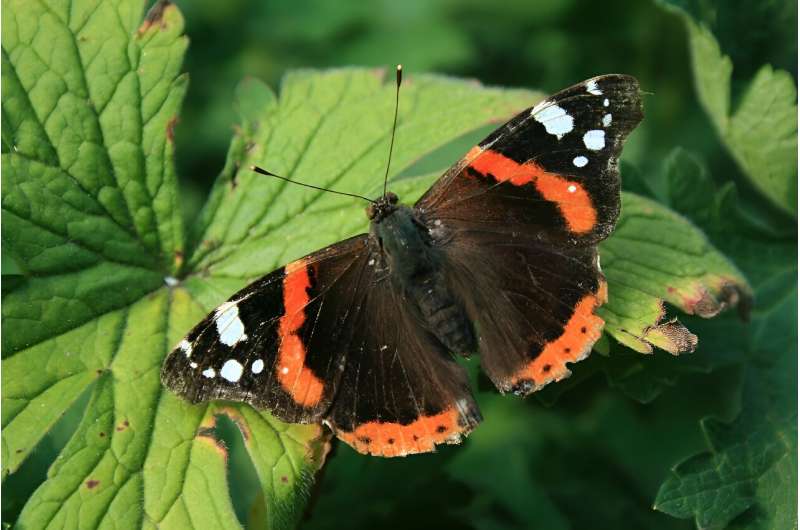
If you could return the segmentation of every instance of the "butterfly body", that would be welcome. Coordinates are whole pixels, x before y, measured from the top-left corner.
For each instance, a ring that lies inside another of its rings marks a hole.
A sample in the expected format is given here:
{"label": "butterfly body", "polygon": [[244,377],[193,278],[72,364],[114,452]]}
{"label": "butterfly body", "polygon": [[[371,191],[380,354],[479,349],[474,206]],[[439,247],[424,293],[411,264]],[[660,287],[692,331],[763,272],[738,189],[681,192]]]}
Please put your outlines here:
{"label": "butterfly body", "polygon": [[325,422],[336,436],[364,454],[395,456],[431,451],[440,443],[456,443],[482,420],[465,372],[453,356],[478,354],[482,369],[500,391],[526,395],[570,375],[567,365],[584,359],[601,335],[604,322],[597,312],[608,296],[596,245],[612,232],[620,210],[620,183],[617,165],[623,142],[642,118],[638,82],[630,76],[607,74],[567,88],[514,117],[458,160],[412,207],[400,204],[396,195],[387,192],[369,207],[370,231],[312,253],[278,269],[242,289],[195,326],[167,358],[162,369],[163,384],[191,402],[225,399],[248,403],[289,422]]}
{"label": "butterfly body", "polygon": [[370,243],[376,249],[375,266],[384,268],[386,275],[385,281],[390,281],[395,289],[410,306],[420,321],[451,353],[468,354],[474,352],[476,346],[473,330],[459,299],[448,287],[443,269],[445,259],[437,245],[442,245],[441,238],[435,239],[433,235],[442,232],[435,227],[428,227],[417,211],[407,206],[398,204],[395,194],[386,194],[377,203],[389,202],[393,207],[381,215],[374,215],[371,220],[370,233]]}

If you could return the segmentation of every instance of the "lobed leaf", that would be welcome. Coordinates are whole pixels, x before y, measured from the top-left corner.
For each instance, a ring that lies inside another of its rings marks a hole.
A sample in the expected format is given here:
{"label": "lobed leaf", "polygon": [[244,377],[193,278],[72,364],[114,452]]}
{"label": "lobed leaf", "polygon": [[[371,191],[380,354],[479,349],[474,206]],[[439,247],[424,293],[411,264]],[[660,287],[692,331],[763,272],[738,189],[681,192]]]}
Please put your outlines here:
{"label": "lobed leaf", "polygon": [[723,53],[715,36],[703,18],[698,18],[699,13],[679,0],[664,0],[665,5],[672,7],[683,15],[687,28],[692,59],[692,66],[698,98],[734,159],[756,188],[780,208],[796,216],[797,212],[797,94],[796,83],[789,72],[774,69],[768,64],[763,65],[749,82],[735,107],[731,109],[733,61]]}
{"label": "lobed leaf", "polygon": [[[183,261],[184,245],[172,158],[172,130],[187,81],[179,72],[186,45],[181,14],[168,2],[158,2],[141,25],[140,2],[28,2],[4,0],[6,18],[2,34],[3,104],[3,251],[21,266],[14,283],[3,292],[3,325],[10,332],[3,335],[3,476],[14,473],[65,411],[88,389],[92,396],[73,437],[50,468],[48,478],[26,503],[17,523],[22,527],[103,526],[181,528],[214,526],[238,527],[228,494],[225,451],[205,427],[213,424],[216,407],[190,406],[162,390],[158,376],[164,354],[204,312],[183,288],[169,289]],[[266,485],[273,474],[287,477],[285,488],[305,492],[295,481],[307,481],[323,460],[318,427],[280,425],[249,417],[241,426],[254,432],[249,440],[274,458],[260,467]],[[268,490],[286,527],[302,512],[303,496]]]}
{"label": "lobed leaf", "polygon": [[642,353],[651,353],[654,346],[675,354],[694,350],[698,339],[675,319],[667,319],[664,300],[687,314],[709,318],[715,316],[724,309],[742,303],[746,306],[751,295],[747,282],[735,266],[711,245],[704,234],[687,220],[652,200],[629,193],[623,193],[623,209],[615,233],[600,246],[601,263],[609,284],[609,302],[600,308],[599,313],[606,321],[605,331],[625,346]]}
{"label": "lobed leaf", "polygon": [[[788,344],[796,344],[796,327],[793,339],[788,336],[779,351],[770,347],[768,342],[756,338],[751,346],[751,363],[747,365],[742,411],[732,423],[724,423],[715,419],[705,419],[702,426],[710,451],[693,456],[678,464],[661,486],[655,502],[655,508],[677,517],[694,519],[699,528],[723,527],[733,522],[733,527],[752,528],[788,528],[797,521],[796,489],[797,477],[797,409],[792,404],[797,392],[796,379],[791,375],[797,372],[796,349]],[[797,317],[797,294],[794,288],[782,293],[756,323],[765,326],[763,320],[771,320],[770,330],[791,328]]]}

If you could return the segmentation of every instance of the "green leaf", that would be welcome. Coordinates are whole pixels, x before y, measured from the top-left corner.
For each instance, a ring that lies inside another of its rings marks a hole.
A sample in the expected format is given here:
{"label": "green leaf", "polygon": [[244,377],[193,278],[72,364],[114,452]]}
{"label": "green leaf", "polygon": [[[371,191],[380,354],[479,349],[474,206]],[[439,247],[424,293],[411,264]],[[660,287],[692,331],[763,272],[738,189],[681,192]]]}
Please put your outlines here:
{"label": "green leaf", "polygon": [[207,310],[184,287],[168,288],[181,267],[185,250],[173,163],[172,130],[188,81],[179,71],[186,45],[181,14],[167,2],[158,3],[141,23],[141,2],[33,2],[5,0],[2,42],[3,122],[3,250],[17,266],[14,284],[3,292],[3,326],[15,331],[3,334],[2,419],[3,476],[14,473],[56,422],[86,390],[92,392],[79,426],[18,518],[18,525],[39,528],[72,525],[95,527],[108,524],[167,528],[238,527],[227,486],[225,449],[208,433],[217,414],[231,415],[248,435],[245,444],[259,454],[254,460],[269,500],[269,519],[277,526],[292,527],[302,511],[310,480],[323,461],[324,438],[319,426],[286,426],[246,407],[190,406],[162,389],[158,376],[164,354]]}
{"label": "green leaf", "polygon": [[797,216],[797,93],[795,81],[789,72],[774,69],[768,64],[763,65],[748,82],[735,107],[731,108],[734,65],[730,57],[724,54],[714,34],[704,20],[696,18],[698,13],[679,2],[666,0],[664,3],[682,14],[687,26],[694,78],[698,97],[723,141],[737,163],[756,188],[780,208]]}
{"label": "green leaf", "polygon": [[[252,79],[239,87],[238,108],[244,123],[233,143],[226,167],[196,225],[197,250],[188,258],[190,266],[214,277],[249,279],[262,275],[290,260],[322,246],[368,229],[363,205],[351,199],[291,185],[255,174],[247,168],[254,163],[278,174],[315,185],[372,196],[380,193],[389,143],[394,101],[394,85],[378,70],[334,70],[324,73],[296,70],[283,80],[280,100],[267,87]],[[402,173],[407,180],[419,176],[407,170],[418,160],[460,136],[486,124],[499,122],[517,111],[538,101],[542,96],[531,92],[483,88],[475,83],[436,76],[423,75],[409,78],[403,85],[391,177]],[[416,186],[403,191],[408,194],[420,188]],[[445,171],[445,166],[435,169],[435,175]],[[428,167],[424,176],[433,177]]]}
{"label": "green leaf", "polygon": [[[747,328],[736,330],[703,330],[718,338],[713,350],[735,352],[743,357],[744,386],[741,395],[741,410],[727,423],[715,418],[706,418],[701,424],[708,446],[706,452],[689,457],[676,466],[661,487],[655,502],[655,508],[680,518],[693,518],[699,528],[784,528],[796,526],[797,442],[797,348],[797,261],[796,232],[785,235],[787,226],[777,232],[768,220],[746,218],[749,226],[743,231],[744,224],[724,225],[721,218],[713,221],[714,236],[745,270],[755,286],[753,320]],[[733,200],[724,211],[727,219],[745,219],[740,206]],[[710,190],[710,195],[722,196],[725,191]]]}
{"label": "green leaf", "polygon": [[773,297],[765,313],[760,314],[755,324],[759,328],[772,333],[779,329],[785,331],[794,328],[794,337],[782,335],[780,348],[773,348],[757,332],[753,338],[751,360],[747,366],[742,413],[730,424],[713,419],[704,419],[702,426],[709,445],[709,451],[689,458],[675,467],[672,474],[662,485],[655,502],[655,508],[680,518],[694,518],[699,529],[723,527],[734,521],[733,527],[775,529],[792,527],[797,521],[796,487],[797,483],[797,412],[795,399],[797,394],[797,361],[796,342],[797,296],[796,287],[786,291],[787,278],[781,277],[781,296]]}
{"label": "green leaf", "polygon": [[704,234],[686,219],[653,201],[631,193],[623,193],[623,209],[615,233],[600,246],[601,263],[609,284],[609,302],[600,308],[599,313],[606,321],[606,332],[623,344],[641,353],[651,353],[654,346],[675,354],[686,351],[693,351],[698,339],[675,319],[666,318],[665,301],[687,314],[710,318],[726,308],[748,300],[751,296],[749,285],[737,268],[711,245]]}

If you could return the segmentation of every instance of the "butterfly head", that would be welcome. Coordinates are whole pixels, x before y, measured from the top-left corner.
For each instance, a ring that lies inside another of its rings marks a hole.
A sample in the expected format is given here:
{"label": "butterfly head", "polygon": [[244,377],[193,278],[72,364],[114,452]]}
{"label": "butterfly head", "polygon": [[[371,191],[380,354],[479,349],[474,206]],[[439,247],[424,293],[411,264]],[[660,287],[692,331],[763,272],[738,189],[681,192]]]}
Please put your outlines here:
{"label": "butterfly head", "polygon": [[390,191],[376,200],[367,207],[366,212],[369,220],[375,223],[379,223],[398,209],[398,196]]}

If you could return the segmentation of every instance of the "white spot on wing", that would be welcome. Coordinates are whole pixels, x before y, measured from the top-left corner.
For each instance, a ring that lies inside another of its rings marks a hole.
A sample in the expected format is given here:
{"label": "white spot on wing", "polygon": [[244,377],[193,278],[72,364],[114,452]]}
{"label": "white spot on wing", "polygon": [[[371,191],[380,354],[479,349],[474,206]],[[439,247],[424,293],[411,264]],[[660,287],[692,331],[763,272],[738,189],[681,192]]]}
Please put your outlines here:
{"label": "white spot on wing", "polygon": [[603,106],[606,107],[608,107],[610,104],[610,102],[608,98],[605,98],[603,102]]}
{"label": "white spot on wing", "polygon": [[586,86],[587,92],[593,95],[602,95],[602,91],[598,88],[596,80],[591,80],[586,83]]}
{"label": "white spot on wing", "polygon": [[587,149],[598,151],[605,147],[605,131],[601,130],[589,130],[583,137],[583,141]]}
{"label": "white spot on wing", "polygon": [[192,352],[192,344],[187,340],[185,339],[180,342],[178,346],[185,354],[188,359],[191,356]]}
{"label": "white spot on wing", "polygon": [[577,189],[577,187],[576,186],[571,184],[572,185],[569,185],[567,189],[569,193],[574,193]]}
{"label": "white spot on wing", "polygon": [[289,373],[289,369],[288,367],[284,367],[281,369],[281,373],[284,374],[284,375]]}
{"label": "white spot on wing", "polygon": [[190,365],[190,367],[194,369],[195,368],[197,368],[198,364],[194,362],[191,362]]}
{"label": "white spot on wing", "polygon": [[602,123],[604,127],[608,127],[612,122],[612,114],[608,113],[604,115],[602,119]]}
{"label": "white spot on wing", "polygon": [[209,368],[205,370],[202,373],[203,376],[210,379],[215,377],[216,373],[214,369],[213,368]]}
{"label": "white spot on wing", "polygon": [[535,120],[543,125],[548,133],[554,135],[560,140],[566,134],[573,130],[574,122],[573,117],[568,114],[565,110],[557,105],[550,105],[539,110],[535,107],[531,112]]}
{"label": "white spot on wing", "polygon": [[228,359],[223,365],[220,371],[220,375],[225,379],[231,382],[238,382],[243,372],[243,368],[242,364],[237,361],[233,359]]}
{"label": "white spot on wing", "polygon": [[227,302],[221,305],[216,311],[215,321],[220,340],[223,344],[233,347],[239,342],[247,339],[243,323],[239,317],[239,311],[236,300],[233,302]]}
{"label": "white spot on wing", "polygon": [[258,359],[252,364],[251,368],[251,372],[254,374],[258,374],[262,372],[264,368],[264,362],[262,359]]}
{"label": "white spot on wing", "polygon": [[573,163],[575,166],[580,168],[586,166],[588,163],[588,158],[584,156],[578,156],[573,159]]}

